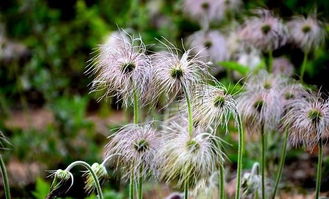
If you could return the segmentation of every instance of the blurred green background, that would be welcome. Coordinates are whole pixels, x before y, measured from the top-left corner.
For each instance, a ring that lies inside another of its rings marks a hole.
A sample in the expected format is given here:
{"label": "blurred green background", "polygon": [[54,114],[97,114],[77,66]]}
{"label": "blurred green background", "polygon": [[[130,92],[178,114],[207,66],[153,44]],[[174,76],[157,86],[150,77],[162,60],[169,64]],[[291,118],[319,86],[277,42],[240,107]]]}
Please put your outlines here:
{"label": "blurred green background", "polygon": [[[72,161],[81,159],[91,163],[101,160],[103,147],[106,143],[106,137],[110,135],[109,129],[122,125],[129,120],[121,110],[120,105],[110,99],[97,103],[97,95],[89,93],[88,85],[92,79],[83,73],[98,45],[103,42],[108,34],[120,28],[130,28],[141,35],[146,44],[152,44],[156,42],[155,38],[165,37],[173,43],[180,44],[181,39],[201,28],[194,22],[189,20],[182,14],[180,1],[170,0],[142,0],[137,3],[133,0],[0,0],[0,128],[12,143],[12,147],[4,153],[10,175],[14,198],[43,198],[47,192],[50,179],[46,179],[47,171],[51,169],[63,168]],[[325,21],[329,19],[329,1],[323,0],[271,0],[246,0],[237,19],[242,22],[244,13],[253,8],[264,7],[273,10],[282,17],[288,18],[295,14],[306,14],[316,10],[320,18]],[[306,82],[317,85],[327,92],[329,86],[328,76],[329,72],[327,65],[329,61],[328,44],[314,53],[306,74]],[[288,54],[295,65],[299,66],[301,62],[302,52],[286,46],[274,52],[274,56]],[[110,184],[110,189],[107,193],[109,198],[123,198],[122,194],[116,192],[126,192],[119,184],[117,178],[112,178]],[[87,195],[80,191],[83,185],[77,177],[76,187],[68,194],[81,199]],[[303,181],[299,181],[299,185],[305,188],[314,186],[313,180],[304,176]],[[299,151],[293,151],[287,159],[292,163],[301,157],[303,153]],[[250,168],[257,156],[247,152],[246,167]],[[228,164],[234,165],[236,158],[236,154],[228,152],[230,160]],[[134,16],[132,10],[138,10],[144,15]],[[277,161],[277,151],[273,151],[273,161]],[[305,167],[309,164],[313,165],[311,154]],[[328,175],[328,159],[326,159],[325,171]],[[229,150],[236,151],[236,147],[234,143]],[[328,177],[324,177],[324,184],[329,181]],[[234,139],[228,136],[227,140]]]}

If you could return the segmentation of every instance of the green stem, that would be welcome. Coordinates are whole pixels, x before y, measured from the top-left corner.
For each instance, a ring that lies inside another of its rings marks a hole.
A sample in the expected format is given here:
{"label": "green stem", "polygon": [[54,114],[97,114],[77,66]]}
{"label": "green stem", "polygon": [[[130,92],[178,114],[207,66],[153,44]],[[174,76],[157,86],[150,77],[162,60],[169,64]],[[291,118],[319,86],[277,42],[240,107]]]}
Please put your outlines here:
{"label": "green stem", "polygon": [[[133,107],[134,105],[133,112],[133,120],[134,124],[138,124],[139,120],[139,109],[138,111],[139,107],[138,94],[136,90],[136,89],[134,89],[133,96]],[[129,191],[129,199],[133,199],[134,197],[135,192],[134,189],[134,175],[132,171],[130,178]],[[138,190],[138,194],[143,194],[141,193],[143,192],[139,193],[139,191],[142,191],[142,189]],[[141,186],[139,182],[138,185],[139,186]],[[137,188],[139,189],[139,187]]]}
{"label": "green stem", "polygon": [[134,177],[133,172],[131,172],[129,186],[129,199],[134,199]]}
{"label": "green stem", "polygon": [[262,199],[265,199],[265,138],[264,125],[262,125],[261,130],[261,176],[262,180],[261,181],[261,185]]}
{"label": "green stem", "polygon": [[308,52],[305,52],[304,54],[304,58],[302,64],[300,72],[300,79],[302,83],[303,81],[305,69],[308,61]]}
{"label": "green stem", "polygon": [[193,122],[192,111],[192,107],[189,94],[187,90],[183,84],[182,87],[184,91],[185,96],[187,104],[188,118],[188,132],[190,136],[191,138],[193,134]]}
{"label": "green stem", "polygon": [[322,174],[322,162],[323,154],[322,143],[322,139],[319,140],[318,149],[318,159],[317,168],[316,185],[316,194],[315,199],[318,199],[320,195],[321,182]]}
{"label": "green stem", "polygon": [[273,58],[273,51],[271,50],[269,51],[268,64],[268,72],[271,73],[272,73]]}
{"label": "green stem", "polygon": [[224,188],[225,182],[225,175],[224,166],[222,165],[220,166],[219,175],[219,194],[218,194],[220,199],[225,199],[225,192]]}
{"label": "green stem", "polygon": [[[143,199],[143,184],[142,173],[141,171],[140,174],[138,185],[138,199]],[[142,167],[141,170],[142,171]]]}
{"label": "green stem", "polygon": [[83,161],[76,161],[72,163],[64,170],[69,171],[74,167],[77,166],[82,166],[86,168],[91,174],[95,182],[95,184],[98,196],[99,199],[104,199],[100,184],[97,176],[92,169],[89,164]]}
{"label": "green stem", "polygon": [[133,112],[134,110],[133,115],[133,120],[134,124],[138,124],[139,120],[139,115],[138,111],[139,107],[137,106],[139,106],[138,102],[139,104],[138,99],[138,95],[136,89],[135,89],[133,93],[133,105],[134,107]]}
{"label": "green stem", "polygon": [[285,134],[284,141],[282,146],[280,159],[279,168],[276,179],[275,184],[274,190],[272,195],[272,199],[275,199],[276,193],[278,189],[278,186],[282,176],[282,173],[286,157],[287,145],[288,136],[289,134],[287,130],[286,129]]}
{"label": "green stem", "polygon": [[237,177],[236,190],[235,199],[240,199],[241,189],[241,175],[243,166],[243,162],[244,144],[244,132],[241,118],[238,114],[238,129],[239,137],[238,150],[237,173]]}
{"label": "green stem", "polygon": [[188,199],[188,188],[189,190],[188,185],[188,180],[186,180],[184,184],[184,199]]}
{"label": "green stem", "polygon": [[10,188],[8,178],[7,172],[4,161],[3,160],[1,154],[0,155],[0,167],[2,175],[3,180],[3,184],[4,188],[5,196],[6,199],[10,199],[11,198],[10,193]]}

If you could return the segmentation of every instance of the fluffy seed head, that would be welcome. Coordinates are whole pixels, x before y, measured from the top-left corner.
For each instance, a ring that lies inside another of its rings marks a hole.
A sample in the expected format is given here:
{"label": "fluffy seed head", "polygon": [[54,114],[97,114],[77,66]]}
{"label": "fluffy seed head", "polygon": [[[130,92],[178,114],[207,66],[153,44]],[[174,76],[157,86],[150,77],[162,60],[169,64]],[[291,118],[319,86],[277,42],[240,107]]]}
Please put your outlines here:
{"label": "fluffy seed head", "polygon": [[[104,165],[102,164],[97,163],[93,163],[91,167],[91,168],[96,175],[100,183],[104,182],[108,175],[107,171]],[[90,171],[86,171],[84,174],[85,178],[85,190],[89,193],[93,192],[96,188],[96,184],[94,179]]]}
{"label": "fluffy seed head", "polygon": [[227,130],[227,127],[230,117],[233,116],[233,119],[237,120],[237,112],[236,103],[232,96],[228,94],[227,90],[223,85],[216,81],[215,85],[201,85],[197,87],[194,96],[192,100],[193,108],[192,107],[193,113],[193,117],[196,122],[200,125],[207,127],[212,127],[215,129],[221,125]]}
{"label": "fluffy seed head", "polygon": [[111,139],[108,145],[107,143],[105,156],[108,157],[112,155],[118,154],[114,160],[117,168],[123,171],[124,178],[129,177],[130,174],[133,173],[137,180],[140,177],[146,178],[150,176],[154,159],[154,157],[161,142],[157,133],[151,126],[151,124],[138,125],[136,124],[128,124],[120,129],[114,136],[110,137]]}
{"label": "fluffy seed head", "polygon": [[265,130],[271,130],[276,129],[280,119],[283,107],[280,103],[280,92],[283,87],[286,83],[286,79],[276,76],[270,75],[264,72],[262,72],[257,75],[251,78],[246,82],[245,91],[240,94],[238,98],[238,109],[241,115],[246,128],[248,132],[259,132],[263,125]]}
{"label": "fluffy seed head", "polygon": [[198,54],[199,52],[199,56],[205,61],[210,61],[214,63],[216,63],[222,61],[227,60],[229,56],[227,49],[226,38],[218,31],[205,31],[201,30],[196,32],[190,36],[188,37],[187,41],[192,50],[193,53]]}
{"label": "fluffy seed head", "polygon": [[184,13],[190,17],[192,19],[198,22],[201,26],[205,26],[208,27],[208,24],[212,22],[218,21],[222,19],[224,15],[221,8],[221,1],[215,0],[184,0],[183,5],[183,9]]}
{"label": "fluffy seed head", "polygon": [[281,101],[280,104],[282,104],[283,107],[287,105],[290,101],[295,100],[301,98],[303,98],[309,95],[309,93],[302,85],[298,83],[293,82],[288,84],[281,89],[280,96],[281,99],[279,100]]}
{"label": "fluffy seed head", "polygon": [[321,138],[327,138],[329,135],[328,131],[329,123],[329,102],[322,99],[319,94],[309,93],[309,95],[302,98],[297,98],[291,101],[285,106],[286,112],[282,120],[282,131],[288,130],[291,143],[296,146],[302,144],[306,146],[312,146],[318,143]]}
{"label": "fluffy seed head", "polygon": [[96,75],[91,85],[91,91],[97,91],[102,90],[106,93],[101,97],[117,95],[121,100],[122,98],[124,105],[128,105],[132,100],[134,90],[135,88],[142,97],[147,89],[148,82],[150,78],[150,60],[146,54],[146,48],[140,37],[136,38],[127,34],[126,32],[116,32],[111,35],[107,41],[99,47],[99,54],[93,59],[93,63],[87,72],[91,72]]}
{"label": "fluffy seed head", "polygon": [[322,26],[322,22],[318,20],[314,16],[310,16],[306,17],[298,16],[288,23],[288,26],[290,35],[290,39],[294,44],[300,48],[305,52],[309,52],[309,51],[318,47],[324,42],[325,36],[325,32]]}
{"label": "fluffy seed head", "polygon": [[187,131],[187,126],[175,123],[164,127],[164,143],[160,149],[156,159],[158,167],[160,179],[168,183],[174,184],[178,187],[183,187],[184,183],[188,183],[190,188],[196,185],[197,182],[202,179],[207,179],[212,173],[216,171],[223,162],[223,154],[219,147],[220,139],[211,133],[209,133],[204,129],[200,127],[195,127],[192,138]]}
{"label": "fluffy seed head", "polygon": [[283,57],[278,57],[280,58],[275,58],[273,61],[273,72],[274,74],[287,76],[289,77],[293,75],[294,71],[294,67],[293,65],[287,58]]}
{"label": "fluffy seed head", "polygon": [[220,12],[226,13],[232,11],[237,11],[240,7],[242,3],[242,1],[240,0],[220,0],[221,4],[220,8],[222,11]]}
{"label": "fluffy seed head", "polygon": [[162,95],[163,95],[170,99],[169,101],[174,100],[176,96],[183,93],[184,87],[188,92],[192,90],[194,86],[202,82],[208,75],[207,69],[208,69],[207,64],[202,61],[198,55],[191,55],[191,51],[187,50],[181,57],[178,55],[178,51],[167,46],[169,51],[164,53],[164,51],[156,53],[152,56],[153,70],[153,75],[150,84],[150,88],[147,95],[155,101]]}
{"label": "fluffy seed head", "polygon": [[253,46],[258,49],[268,52],[268,51],[272,51],[282,46],[286,43],[288,34],[285,26],[280,19],[272,15],[271,11],[259,11],[260,15],[259,17],[254,17],[246,21],[239,34],[242,40],[248,44]]}

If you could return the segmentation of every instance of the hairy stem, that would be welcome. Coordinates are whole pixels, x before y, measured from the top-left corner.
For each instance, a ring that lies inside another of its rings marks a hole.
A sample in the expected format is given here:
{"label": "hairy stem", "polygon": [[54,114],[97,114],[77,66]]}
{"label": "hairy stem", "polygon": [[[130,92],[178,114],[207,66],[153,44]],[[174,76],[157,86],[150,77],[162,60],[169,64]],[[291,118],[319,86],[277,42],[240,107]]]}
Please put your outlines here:
{"label": "hairy stem", "polygon": [[143,183],[142,172],[142,168],[141,168],[139,180],[138,185],[138,199],[143,199]]}
{"label": "hairy stem", "polygon": [[3,184],[4,188],[5,196],[6,199],[10,199],[11,198],[10,193],[10,188],[8,178],[7,172],[4,161],[3,160],[1,153],[0,156],[0,167],[2,175],[3,180]]}
{"label": "hairy stem", "polygon": [[134,124],[138,124],[139,120],[139,115],[138,111],[139,107],[138,95],[136,89],[134,89],[133,96],[133,104],[134,108],[133,111],[133,120]]}
{"label": "hairy stem", "polygon": [[182,85],[182,87],[184,91],[185,96],[187,104],[188,118],[188,132],[190,136],[191,138],[193,134],[193,122],[192,111],[192,107],[189,93],[188,92],[184,85]]}
{"label": "hairy stem", "polygon": [[130,176],[129,183],[129,199],[134,199],[134,176],[132,171]]}
{"label": "hairy stem", "polygon": [[225,199],[225,188],[224,190],[225,182],[225,173],[224,166],[222,165],[220,166],[219,175],[219,190],[218,188],[219,192],[219,199]]}
{"label": "hairy stem", "polygon": [[235,199],[240,199],[241,189],[241,175],[243,166],[243,162],[244,144],[244,132],[241,118],[238,114],[238,129],[239,137],[238,150],[237,173],[237,177],[236,190]]}
{"label": "hairy stem", "polygon": [[284,141],[282,146],[280,159],[279,168],[276,178],[274,190],[272,195],[272,199],[275,199],[276,193],[278,189],[278,186],[281,179],[284,165],[286,157],[287,143],[288,138],[288,134],[289,134],[287,130],[286,129],[285,134]]}
{"label": "hairy stem", "polygon": [[322,174],[322,162],[323,154],[322,139],[320,139],[318,145],[318,159],[317,168],[316,185],[316,194],[315,199],[318,199],[320,195],[321,182]]}
{"label": "hairy stem", "polygon": [[189,190],[188,184],[188,180],[186,180],[184,186],[184,199],[188,199],[188,188]]}
{"label": "hairy stem", "polygon": [[261,179],[262,177],[261,182],[261,189],[262,199],[265,199],[265,138],[264,125],[262,125],[261,130]]}
{"label": "hairy stem", "polygon": [[302,64],[300,72],[300,79],[302,83],[303,81],[305,69],[308,61],[308,54],[306,51],[304,54],[304,58]]}
{"label": "hairy stem", "polygon": [[91,174],[95,182],[96,189],[98,196],[99,199],[104,199],[100,184],[97,176],[92,169],[89,164],[83,161],[76,161],[72,163],[64,170],[69,171],[74,167],[77,166],[82,166],[86,168]]}

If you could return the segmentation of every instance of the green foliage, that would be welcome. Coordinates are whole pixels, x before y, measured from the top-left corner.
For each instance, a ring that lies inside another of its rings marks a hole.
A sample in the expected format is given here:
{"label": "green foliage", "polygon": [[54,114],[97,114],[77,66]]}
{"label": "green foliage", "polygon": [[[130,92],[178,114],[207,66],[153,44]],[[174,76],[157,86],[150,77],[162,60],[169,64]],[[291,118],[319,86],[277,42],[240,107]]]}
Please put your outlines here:
{"label": "green foliage", "polygon": [[240,73],[242,75],[247,75],[250,71],[250,69],[246,66],[244,66],[236,62],[232,61],[226,61],[224,62],[219,62],[218,64],[223,67],[227,69],[236,71]]}
{"label": "green foliage", "polygon": [[32,193],[35,198],[36,199],[45,199],[47,196],[50,189],[50,184],[42,179],[41,178],[37,178],[36,181],[35,191],[32,192]]}

